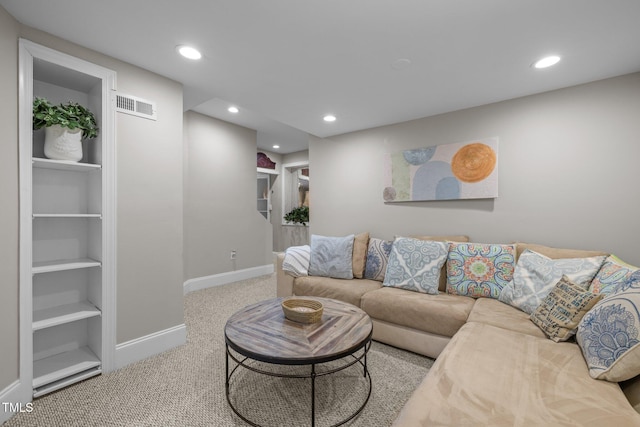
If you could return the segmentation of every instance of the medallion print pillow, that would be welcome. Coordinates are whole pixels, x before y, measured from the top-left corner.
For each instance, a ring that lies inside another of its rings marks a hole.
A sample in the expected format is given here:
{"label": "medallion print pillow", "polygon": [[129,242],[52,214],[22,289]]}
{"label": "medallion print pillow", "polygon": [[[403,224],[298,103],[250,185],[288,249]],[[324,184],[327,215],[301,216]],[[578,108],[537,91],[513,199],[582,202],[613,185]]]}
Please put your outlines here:
{"label": "medallion print pillow", "polygon": [[617,287],[626,282],[627,279],[639,268],[626,263],[614,255],[610,255],[606,260],[591,283],[589,290],[594,293],[609,294],[615,292]]}
{"label": "medallion print pillow", "polygon": [[616,292],[607,296],[599,302],[584,316],[579,324],[576,338],[589,368],[589,373],[592,378],[614,382],[618,382],[630,379],[640,374],[640,272],[635,272],[629,278]]}
{"label": "medallion print pillow", "polygon": [[448,250],[448,243],[401,237],[396,237],[393,243],[384,279],[383,286],[395,287],[430,294],[438,294],[440,271],[446,261]]}
{"label": "medallion print pillow", "polygon": [[393,243],[393,241],[388,241],[377,238],[370,238],[368,246],[364,275],[364,278],[382,282],[384,279],[389,257]]}
{"label": "medallion print pillow", "polygon": [[559,280],[565,275],[572,281],[587,289],[604,261],[605,256],[597,256],[585,258],[572,258],[552,259],[533,251],[527,249],[522,254],[517,262],[512,281],[501,290],[499,300],[531,315]]}
{"label": "medallion print pillow", "polygon": [[512,280],[515,267],[515,245],[486,244],[476,243],[457,243],[451,242],[447,259],[447,293],[464,296],[498,298],[503,288]]}

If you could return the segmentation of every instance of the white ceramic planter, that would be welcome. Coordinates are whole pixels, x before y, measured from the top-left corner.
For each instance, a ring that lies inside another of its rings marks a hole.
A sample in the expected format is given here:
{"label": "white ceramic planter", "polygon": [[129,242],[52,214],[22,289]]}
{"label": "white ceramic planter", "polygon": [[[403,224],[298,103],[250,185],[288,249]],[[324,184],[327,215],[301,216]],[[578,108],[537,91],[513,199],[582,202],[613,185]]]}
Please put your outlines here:
{"label": "white ceramic planter", "polygon": [[44,153],[47,158],[51,159],[60,160],[79,161],[83,157],[81,140],[82,136],[82,129],[76,129],[72,130],[56,125],[45,128],[45,136]]}

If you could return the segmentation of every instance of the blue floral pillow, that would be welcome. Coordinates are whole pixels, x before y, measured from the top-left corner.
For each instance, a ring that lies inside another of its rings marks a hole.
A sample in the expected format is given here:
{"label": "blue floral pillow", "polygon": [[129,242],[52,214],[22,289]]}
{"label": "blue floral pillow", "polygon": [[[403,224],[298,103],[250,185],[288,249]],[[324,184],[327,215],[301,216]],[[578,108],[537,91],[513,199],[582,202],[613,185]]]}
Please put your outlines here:
{"label": "blue floral pillow", "polygon": [[384,279],[389,257],[393,243],[392,241],[388,241],[376,238],[370,238],[368,246],[364,275],[364,278],[382,282]]}
{"label": "blue floral pillow", "polygon": [[402,237],[396,237],[393,243],[385,275],[383,286],[395,287],[430,294],[438,294],[439,279],[442,266],[446,261],[448,250],[448,243]]}
{"label": "blue floral pillow", "polygon": [[616,291],[616,288],[626,282],[633,273],[639,268],[626,263],[614,255],[610,255],[606,260],[591,283],[589,290],[594,293],[606,294],[610,294]]}
{"label": "blue floral pillow", "polygon": [[640,271],[632,274],[627,281],[617,289],[614,293],[607,296],[593,307],[582,319],[578,326],[578,331],[576,337],[588,366],[590,376],[596,379],[618,382],[632,378],[640,374]]}
{"label": "blue floral pillow", "polygon": [[584,258],[574,258],[552,259],[533,251],[527,249],[521,255],[516,265],[512,281],[502,289],[498,300],[515,307],[529,314],[533,313],[550,292],[558,281],[565,275],[573,282],[580,285],[586,290],[604,261],[605,256],[599,256]]}
{"label": "blue floral pillow", "polygon": [[502,289],[512,280],[515,266],[515,245],[486,244],[476,243],[459,243],[451,242],[447,259],[447,293],[464,296],[498,298]]}

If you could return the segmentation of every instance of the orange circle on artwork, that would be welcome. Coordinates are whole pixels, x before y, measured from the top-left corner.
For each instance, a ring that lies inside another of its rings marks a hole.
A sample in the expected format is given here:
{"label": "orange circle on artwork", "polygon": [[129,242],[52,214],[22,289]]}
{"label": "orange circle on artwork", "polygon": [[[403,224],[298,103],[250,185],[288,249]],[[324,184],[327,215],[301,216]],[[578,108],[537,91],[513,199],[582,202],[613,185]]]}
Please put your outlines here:
{"label": "orange circle on artwork", "polygon": [[496,164],[496,154],[494,150],[485,144],[479,143],[473,143],[464,146],[456,152],[451,161],[451,168],[455,177],[464,182],[472,183],[484,180],[493,172]]}

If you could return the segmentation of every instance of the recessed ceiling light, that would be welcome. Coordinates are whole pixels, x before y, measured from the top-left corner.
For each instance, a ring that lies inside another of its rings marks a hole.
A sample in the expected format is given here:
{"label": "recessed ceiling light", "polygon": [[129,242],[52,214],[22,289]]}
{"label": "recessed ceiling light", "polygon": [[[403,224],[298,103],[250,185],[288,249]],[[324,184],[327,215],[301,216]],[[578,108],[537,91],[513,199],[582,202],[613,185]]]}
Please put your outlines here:
{"label": "recessed ceiling light", "polygon": [[234,106],[230,106],[228,109],[229,112],[232,113],[238,113],[239,111],[239,109],[238,108]]}
{"label": "recessed ceiling light", "polygon": [[281,147],[278,145],[273,145],[274,150],[275,149],[279,149]]}
{"label": "recessed ceiling light", "polygon": [[198,50],[193,47],[185,45],[181,45],[176,48],[178,52],[179,53],[184,57],[189,59],[196,60],[201,59],[202,55]]}
{"label": "recessed ceiling light", "polygon": [[336,117],[333,115],[329,114],[324,116],[323,120],[327,122],[332,122],[336,121]]}
{"label": "recessed ceiling light", "polygon": [[546,68],[552,66],[556,64],[560,61],[561,57],[553,55],[555,56],[549,56],[541,59],[537,61],[533,64],[534,68],[540,69],[542,68]]}

